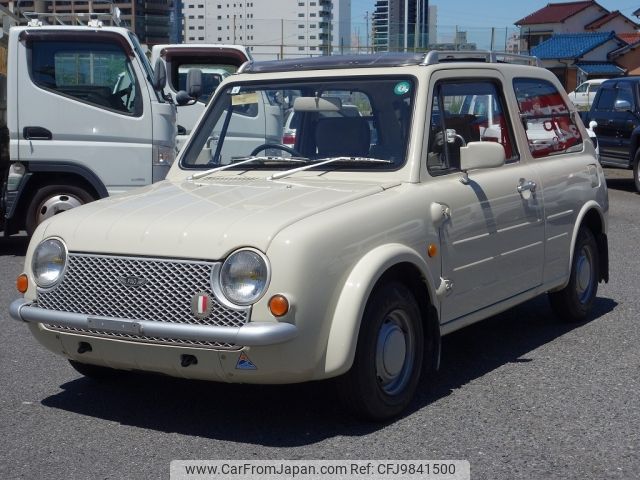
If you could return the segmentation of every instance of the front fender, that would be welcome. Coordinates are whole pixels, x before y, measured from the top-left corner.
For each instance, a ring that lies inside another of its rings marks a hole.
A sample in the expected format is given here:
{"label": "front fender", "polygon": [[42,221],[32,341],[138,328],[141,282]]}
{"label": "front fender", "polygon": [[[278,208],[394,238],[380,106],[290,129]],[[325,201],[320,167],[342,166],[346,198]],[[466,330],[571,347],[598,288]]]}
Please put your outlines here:
{"label": "front fender", "polygon": [[[395,265],[402,263],[409,263],[417,267],[426,281],[429,298],[435,298],[435,282],[429,265],[414,249],[400,244],[388,244],[380,246],[366,254],[355,266],[350,273],[340,294],[333,316],[326,350],[325,365],[325,373],[329,376],[336,376],[344,373],[349,370],[353,362],[361,321],[367,301],[375,285],[385,272]],[[438,268],[441,263],[437,260]]]}

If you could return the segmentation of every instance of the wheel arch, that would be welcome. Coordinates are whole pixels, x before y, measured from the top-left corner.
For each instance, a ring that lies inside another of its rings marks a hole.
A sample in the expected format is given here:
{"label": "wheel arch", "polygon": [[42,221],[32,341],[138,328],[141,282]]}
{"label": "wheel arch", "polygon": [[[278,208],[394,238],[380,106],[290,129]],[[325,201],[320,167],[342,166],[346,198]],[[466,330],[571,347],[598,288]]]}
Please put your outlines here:
{"label": "wheel arch", "polygon": [[[439,316],[437,308],[433,301],[435,297],[435,282],[431,270],[425,260],[414,250],[404,245],[390,244],[376,248],[363,257],[351,271],[344,285],[333,313],[331,326],[328,338],[325,359],[325,373],[333,377],[347,372],[353,363],[361,322],[366,305],[375,289],[387,281],[396,280],[406,285],[414,294],[419,304],[425,325],[425,332],[433,336],[437,346],[434,350],[439,360],[440,346]],[[434,367],[437,367],[437,359],[429,359],[435,361]]]}
{"label": "wheel arch", "polygon": [[25,228],[26,214],[31,200],[40,188],[49,185],[71,185],[83,189],[95,199],[100,199],[109,195],[104,184],[91,170],[78,165],[58,163],[54,164],[49,164],[33,162],[28,164],[29,173],[20,189],[18,196],[11,209],[7,214],[7,218],[19,223],[20,228]]}
{"label": "wheel arch", "polygon": [[599,204],[595,200],[585,204],[577,217],[572,236],[569,260],[569,271],[571,271],[575,246],[580,228],[584,226],[592,232],[595,238],[598,249],[599,267],[599,276],[598,280],[608,282],[609,278],[609,260],[607,230],[607,224],[605,215]]}

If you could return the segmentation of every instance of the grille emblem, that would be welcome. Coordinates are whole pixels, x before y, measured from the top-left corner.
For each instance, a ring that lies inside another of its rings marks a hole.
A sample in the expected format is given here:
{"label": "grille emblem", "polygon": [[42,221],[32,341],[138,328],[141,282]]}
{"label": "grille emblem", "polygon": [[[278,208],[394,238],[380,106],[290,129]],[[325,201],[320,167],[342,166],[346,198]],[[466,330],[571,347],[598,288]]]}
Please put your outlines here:
{"label": "grille emblem", "polygon": [[196,293],[192,298],[191,305],[191,309],[192,313],[196,318],[201,319],[207,318],[211,312],[211,301],[209,297],[206,293]]}
{"label": "grille emblem", "polygon": [[125,277],[118,277],[118,280],[122,285],[130,287],[135,287],[144,285],[149,282],[148,281],[147,279],[140,277],[132,276],[129,276]]}

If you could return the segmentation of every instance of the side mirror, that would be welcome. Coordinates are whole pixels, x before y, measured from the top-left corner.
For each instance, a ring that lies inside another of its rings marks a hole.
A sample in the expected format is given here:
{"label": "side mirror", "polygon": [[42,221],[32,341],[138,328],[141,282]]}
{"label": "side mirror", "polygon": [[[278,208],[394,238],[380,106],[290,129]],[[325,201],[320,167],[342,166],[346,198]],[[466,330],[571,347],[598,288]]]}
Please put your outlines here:
{"label": "side mirror", "polygon": [[616,100],[614,106],[614,110],[618,111],[622,111],[625,112],[631,110],[631,105],[629,101],[620,99]]}
{"label": "side mirror", "polygon": [[181,106],[190,105],[194,104],[197,100],[191,97],[186,91],[182,90],[178,92],[177,92],[175,96],[175,101],[176,105]]}
{"label": "side mirror", "polygon": [[588,125],[591,130],[594,130],[598,125],[596,121],[595,120],[591,120]]}
{"label": "side mirror", "polygon": [[154,70],[153,87],[157,90],[162,91],[166,84],[166,68],[164,62],[159,58],[155,61]]}
{"label": "side mirror", "polygon": [[186,87],[186,91],[190,97],[197,100],[201,96],[202,86],[202,71],[196,68],[192,68],[187,71]]}
{"label": "side mirror", "polygon": [[468,180],[466,173],[470,170],[489,168],[497,168],[503,166],[506,161],[506,157],[504,148],[500,143],[494,142],[470,142],[465,146],[460,148],[460,168],[466,174],[462,182],[467,184]]}

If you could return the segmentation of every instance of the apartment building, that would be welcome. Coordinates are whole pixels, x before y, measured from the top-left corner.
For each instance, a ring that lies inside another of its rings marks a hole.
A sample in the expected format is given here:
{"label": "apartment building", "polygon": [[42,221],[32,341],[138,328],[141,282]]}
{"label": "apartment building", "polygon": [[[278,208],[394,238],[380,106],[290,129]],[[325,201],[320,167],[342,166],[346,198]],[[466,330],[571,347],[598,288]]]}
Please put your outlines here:
{"label": "apartment building", "polygon": [[396,51],[420,49],[426,48],[429,42],[429,16],[430,12],[428,0],[376,0],[375,9],[372,16],[373,39],[374,51]]}
{"label": "apartment building", "polygon": [[39,13],[43,21],[50,24],[65,23],[74,23],[74,17],[86,15],[90,12],[100,14],[104,24],[109,25],[115,24],[115,20],[110,20],[109,16],[117,6],[120,14],[120,26],[126,27],[134,31],[143,44],[150,45],[180,41],[180,37],[171,27],[180,22],[175,7],[177,0],[131,0],[127,1],[91,0],[0,0],[0,5],[13,12],[24,21],[24,13],[28,15],[33,12]]}
{"label": "apartment building", "polygon": [[333,54],[349,48],[351,35],[351,0],[184,0],[183,7],[184,29],[183,42],[188,43],[214,43],[241,44],[246,46],[254,58],[262,60]]}

